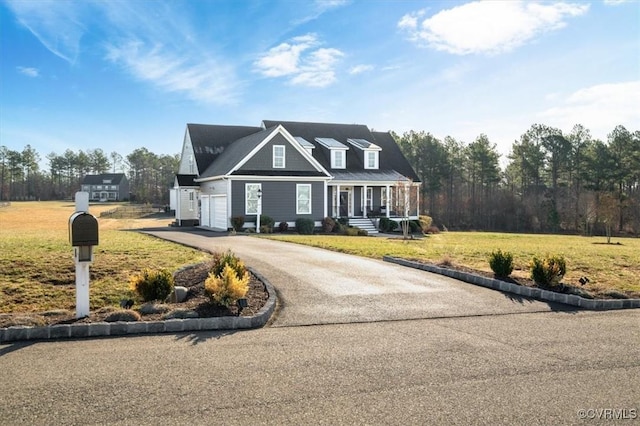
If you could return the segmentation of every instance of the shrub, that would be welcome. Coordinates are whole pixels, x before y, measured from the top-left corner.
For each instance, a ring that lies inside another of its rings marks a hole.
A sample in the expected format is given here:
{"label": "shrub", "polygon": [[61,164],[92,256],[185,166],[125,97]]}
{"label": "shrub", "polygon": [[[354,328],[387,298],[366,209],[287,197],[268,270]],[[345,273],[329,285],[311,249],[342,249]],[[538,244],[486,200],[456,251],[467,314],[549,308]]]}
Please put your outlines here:
{"label": "shrub", "polygon": [[275,222],[270,216],[266,215],[261,215],[260,220],[260,231],[264,233],[272,233]]}
{"label": "shrub", "polygon": [[347,228],[348,230],[348,225],[344,225],[338,222],[336,222],[334,227],[333,229],[333,233],[340,234],[345,234],[346,230]]}
{"label": "shrub", "polygon": [[497,278],[507,278],[513,271],[513,255],[509,252],[504,252],[499,249],[492,252],[489,257],[489,264],[492,270]]}
{"label": "shrub", "polygon": [[229,266],[236,272],[237,276],[244,276],[247,270],[243,262],[230,250],[226,252],[222,253],[217,252],[213,254],[213,264],[210,270],[210,274],[217,277],[221,275],[225,267]]}
{"label": "shrub", "polygon": [[297,218],[295,224],[296,231],[300,234],[305,235],[309,235],[313,234],[314,229],[315,225],[313,220],[308,218]]}
{"label": "shrub", "polygon": [[539,259],[538,257],[534,257],[530,263],[531,273],[531,277],[539,287],[554,287],[558,285],[566,272],[566,263],[564,257],[560,256],[551,256],[547,255],[544,259]]}
{"label": "shrub", "polygon": [[205,281],[205,291],[213,303],[225,306],[229,306],[238,300],[245,297],[248,291],[249,279],[249,273],[247,272],[239,276],[231,265],[227,264],[220,275],[215,277],[211,272]]}
{"label": "shrub", "polygon": [[283,221],[279,223],[278,228],[280,232],[285,232],[288,230],[289,226],[287,222],[285,221]]}
{"label": "shrub", "polygon": [[399,226],[398,222],[397,222],[386,217],[382,217],[381,219],[380,217],[379,227],[380,231],[385,232],[391,232],[395,230]]}
{"label": "shrub", "polygon": [[135,275],[130,278],[130,286],[133,291],[146,302],[147,301],[158,300],[164,300],[173,292],[174,286],[174,279],[172,274],[168,271],[163,269],[159,270],[144,269],[140,274]]}
{"label": "shrub", "polygon": [[140,321],[141,317],[139,313],[135,311],[131,310],[121,310],[110,313],[106,316],[104,320],[106,322],[131,322]]}
{"label": "shrub", "polygon": [[420,216],[419,217],[419,225],[423,234],[426,234],[431,227],[433,220],[430,216],[422,215]]}
{"label": "shrub", "polygon": [[[420,226],[419,222],[413,220],[409,220],[411,221],[408,221],[409,228],[409,232],[413,234],[414,233],[416,233],[421,229]],[[400,223],[401,227],[405,222],[404,220]]]}
{"label": "shrub", "polygon": [[367,230],[358,228],[358,236],[368,236],[368,232]]}
{"label": "shrub", "polygon": [[336,225],[336,222],[330,217],[324,217],[322,221],[322,228],[323,232],[327,233],[331,233],[334,229]]}
{"label": "shrub", "polygon": [[345,235],[348,236],[358,236],[358,232],[359,228],[355,227],[349,227],[345,228]]}
{"label": "shrub", "polygon": [[244,216],[236,216],[231,218],[231,223],[233,230],[237,231],[241,231],[243,227],[245,220]]}
{"label": "shrub", "polygon": [[431,226],[427,229],[426,234],[436,234],[440,233],[440,229],[436,226]]}

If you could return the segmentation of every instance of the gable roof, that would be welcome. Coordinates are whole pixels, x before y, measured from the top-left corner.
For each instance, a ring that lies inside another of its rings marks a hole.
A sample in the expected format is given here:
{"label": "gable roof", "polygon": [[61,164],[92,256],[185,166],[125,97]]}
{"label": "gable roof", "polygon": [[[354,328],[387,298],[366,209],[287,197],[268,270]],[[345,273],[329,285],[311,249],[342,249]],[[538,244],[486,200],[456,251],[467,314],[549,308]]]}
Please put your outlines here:
{"label": "gable roof", "polygon": [[215,125],[208,125],[188,123],[187,129],[193,149],[196,163],[198,170],[198,174],[202,174],[213,163],[216,158],[224,152],[226,148],[234,142],[249,135],[262,131],[263,127],[237,126]]}
{"label": "gable roof", "polygon": [[[274,126],[249,135],[239,139],[226,147],[224,150],[199,177],[197,181],[208,178],[225,175],[232,173],[254,154],[263,145],[274,137],[276,133],[282,134],[294,147],[302,153],[304,151],[297,141],[281,126]],[[312,157],[308,157],[316,172],[301,174],[312,176],[330,176],[328,172]],[[276,175],[301,175],[298,171],[293,172],[285,170],[279,170],[272,172],[262,170],[254,174],[259,174],[268,175],[272,173]]]}
{"label": "gable roof", "polygon": [[[398,145],[389,132],[380,132],[370,131],[368,126],[357,124],[314,123],[265,120],[262,127],[271,127],[280,123],[292,136],[303,138],[317,148],[323,147],[315,138],[331,138],[348,147],[353,144],[348,141],[362,139],[378,146],[381,150],[378,170],[367,170],[367,177],[377,173],[386,176],[393,176],[393,171],[398,172],[416,182],[421,181],[401,151]],[[315,149],[314,156],[323,167],[331,172],[337,179],[341,176],[347,176],[343,171],[365,171],[361,155],[347,155],[347,165],[346,170],[332,170],[329,149]]]}
{"label": "gable roof", "polygon": [[123,180],[126,180],[126,175],[123,173],[104,173],[106,174],[89,175],[85,175],[83,179],[81,184],[88,185],[101,185],[105,183],[104,180],[108,180],[112,181],[108,184],[117,185],[121,184]]}

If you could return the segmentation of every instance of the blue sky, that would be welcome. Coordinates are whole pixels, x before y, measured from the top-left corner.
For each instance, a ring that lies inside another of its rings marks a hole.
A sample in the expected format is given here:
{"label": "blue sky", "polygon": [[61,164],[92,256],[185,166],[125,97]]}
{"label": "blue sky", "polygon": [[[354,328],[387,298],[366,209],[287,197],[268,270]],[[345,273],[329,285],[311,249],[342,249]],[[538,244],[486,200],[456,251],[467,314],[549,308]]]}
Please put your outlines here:
{"label": "blue sky", "polygon": [[9,1],[0,2],[0,144],[17,151],[29,143],[43,157],[54,151],[100,149],[125,155],[142,146],[160,155],[180,152],[186,123],[258,125],[262,119],[366,124],[377,131],[425,130],[442,139],[448,135],[469,143],[483,132],[505,157],[514,141],[534,123],[545,123],[569,133],[574,124],[581,123],[601,140],[619,123],[631,130],[640,130],[640,1],[575,1],[571,2],[362,0],[284,1],[116,1]]}

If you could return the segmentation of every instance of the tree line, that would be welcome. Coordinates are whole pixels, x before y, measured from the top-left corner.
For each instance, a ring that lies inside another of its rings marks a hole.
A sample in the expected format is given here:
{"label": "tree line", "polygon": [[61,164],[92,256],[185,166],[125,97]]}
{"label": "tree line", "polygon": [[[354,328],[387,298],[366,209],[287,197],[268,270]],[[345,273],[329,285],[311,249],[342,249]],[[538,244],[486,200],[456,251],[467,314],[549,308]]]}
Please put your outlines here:
{"label": "tree line", "polygon": [[421,211],[431,216],[436,224],[450,229],[469,230],[490,230],[512,232],[539,232],[592,234],[606,232],[609,237],[612,232],[636,235],[640,232],[640,131],[630,131],[620,124],[609,134],[606,141],[594,139],[584,126],[578,124],[566,135],[559,129],[542,124],[534,124],[513,143],[504,170],[500,166],[500,155],[486,135],[482,134],[468,144],[449,136],[441,140],[428,133],[411,131],[394,136],[401,149],[422,181]]}
{"label": "tree line", "polygon": [[69,149],[62,154],[51,153],[47,155],[48,169],[40,169],[41,156],[29,144],[21,151],[12,150],[0,145],[0,201],[39,200],[56,200],[71,199],[79,189],[84,176],[91,174],[114,173],[125,173],[130,181],[130,201],[159,204],[169,204],[168,188],[172,187],[179,162],[179,155],[157,155],[144,148],[137,149],[125,157],[115,152],[108,155],[100,149],[79,150],[75,152]]}

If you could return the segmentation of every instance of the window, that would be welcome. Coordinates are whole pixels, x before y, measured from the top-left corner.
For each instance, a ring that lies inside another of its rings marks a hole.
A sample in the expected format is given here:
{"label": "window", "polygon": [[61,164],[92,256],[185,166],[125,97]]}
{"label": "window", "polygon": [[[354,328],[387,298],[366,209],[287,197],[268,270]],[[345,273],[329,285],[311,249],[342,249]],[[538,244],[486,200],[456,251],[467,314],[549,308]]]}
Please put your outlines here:
{"label": "window", "polygon": [[311,214],[311,184],[296,184],[296,197],[297,201],[296,214]]}
{"label": "window", "polygon": [[285,168],[285,146],[283,145],[274,145],[273,148],[273,168]]}
{"label": "window", "polygon": [[195,174],[195,167],[194,158],[193,154],[190,154],[189,157],[189,173],[191,174]]}
{"label": "window", "polygon": [[[388,204],[391,208],[392,204],[392,191],[388,191],[388,187],[384,187],[382,188],[381,199],[381,205],[386,207]],[[388,198],[388,203],[387,201]]]}
{"label": "window", "polygon": [[261,192],[261,184],[257,183],[246,183],[245,186],[245,195],[246,199],[245,206],[245,215],[256,215],[259,213],[259,209]]}
{"label": "window", "polygon": [[190,211],[194,211],[195,209],[195,192],[191,191],[189,193],[189,209]]}
{"label": "window", "polygon": [[340,150],[335,149],[331,150],[331,167],[335,169],[342,169],[346,168],[346,150]]}
{"label": "window", "polygon": [[364,195],[365,192],[363,190],[362,193],[363,196],[361,200],[362,207],[364,210],[365,200],[366,202],[366,206],[368,210],[372,210],[373,200],[373,187],[367,187],[366,192],[366,201]]}
{"label": "window", "polygon": [[365,169],[378,169],[379,159],[378,155],[378,151],[365,151]]}

